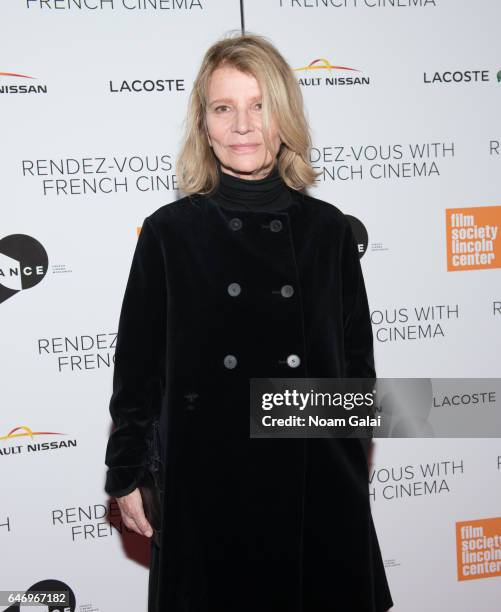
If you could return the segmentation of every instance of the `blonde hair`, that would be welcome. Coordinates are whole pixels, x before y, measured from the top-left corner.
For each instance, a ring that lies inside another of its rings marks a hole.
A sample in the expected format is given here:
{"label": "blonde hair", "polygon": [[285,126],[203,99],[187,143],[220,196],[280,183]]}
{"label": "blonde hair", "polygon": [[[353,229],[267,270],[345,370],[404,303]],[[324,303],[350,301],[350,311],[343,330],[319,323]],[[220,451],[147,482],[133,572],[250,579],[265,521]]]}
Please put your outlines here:
{"label": "blonde hair", "polygon": [[206,120],[206,95],[210,78],[215,69],[223,65],[235,68],[256,78],[262,93],[262,128],[265,147],[272,153],[272,147],[269,135],[270,118],[274,118],[282,144],[277,159],[278,171],[285,183],[293,189],[301,190],[314,183],[319,173],[315,172],[308,158],[311,141],[310,131],[305,115],[302,95],[299,85],[291,68],[281,54],[264,36],[239,32],[222,38],[210,47],[204,57],[190,94],[185,122],[185,132],[176,164],[176,174],[179,187],[185,194],[210,193],[217,187],[219,179],[216,157],[207,139]]}

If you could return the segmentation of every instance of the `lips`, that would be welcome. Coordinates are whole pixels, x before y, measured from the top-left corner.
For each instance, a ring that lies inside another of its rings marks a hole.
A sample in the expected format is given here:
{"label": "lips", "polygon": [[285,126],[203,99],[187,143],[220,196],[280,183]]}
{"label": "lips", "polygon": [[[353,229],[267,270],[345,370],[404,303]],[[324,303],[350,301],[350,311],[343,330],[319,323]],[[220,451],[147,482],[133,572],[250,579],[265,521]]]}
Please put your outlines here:
{"label": "lips", "polygon": [[259,145],[260,144],[246,144],[244,145],[230,145],[230,148],[235,152],[242,152],[242,153],[254,151]]}

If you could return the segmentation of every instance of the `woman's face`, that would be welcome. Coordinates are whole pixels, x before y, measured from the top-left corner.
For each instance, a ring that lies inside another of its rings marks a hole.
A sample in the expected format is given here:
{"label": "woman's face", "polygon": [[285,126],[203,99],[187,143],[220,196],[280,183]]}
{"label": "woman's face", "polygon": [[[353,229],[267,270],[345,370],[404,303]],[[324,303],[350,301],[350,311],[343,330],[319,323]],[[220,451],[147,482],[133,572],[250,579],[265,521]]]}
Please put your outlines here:
{"label": "woman's face", "polygon": [[273,156],[266,150],[262,133],[262,114],[261,91],[256,78],[232,67],[224,66],[216,69],[212,74],[208,84],[206,119],[209,143],[220,163],[224,172],[241,178],[258,179],[267,175],[275,161],[281,142],[274,121],[270,127],[270,136],[273,147]]}

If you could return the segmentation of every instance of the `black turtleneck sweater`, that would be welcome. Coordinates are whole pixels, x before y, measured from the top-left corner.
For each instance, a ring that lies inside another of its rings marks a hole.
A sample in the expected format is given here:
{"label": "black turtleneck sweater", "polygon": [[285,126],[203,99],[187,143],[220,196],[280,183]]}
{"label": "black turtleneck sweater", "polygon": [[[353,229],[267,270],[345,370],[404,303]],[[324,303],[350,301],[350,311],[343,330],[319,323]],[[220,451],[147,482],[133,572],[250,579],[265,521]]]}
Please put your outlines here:
{"label": "black turtleneck sweater", "polygon": [[287,208],[291,203],[291,197],[288,187],[281,177],[276,162],[268,175],[260,179],[245,179],[231,175],[223,171],[218,160],[219,185],[212,197],[224,207],[234,210],[250,210],[275,211]]}

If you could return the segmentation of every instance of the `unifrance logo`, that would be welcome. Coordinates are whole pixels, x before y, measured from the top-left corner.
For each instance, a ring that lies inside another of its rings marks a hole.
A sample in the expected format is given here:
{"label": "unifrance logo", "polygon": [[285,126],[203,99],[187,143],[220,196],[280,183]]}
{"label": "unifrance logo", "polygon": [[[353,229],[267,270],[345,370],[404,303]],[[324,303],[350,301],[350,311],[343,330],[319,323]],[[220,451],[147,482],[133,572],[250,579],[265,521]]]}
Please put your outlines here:
{"label": "unifrance logo", "polygon": [[[49,578],[40,581],[30,586],[25,592],[25,599],[29,601],[30,593],[36,602],[35,596],[38,594],[38,601],[43,601],[44,594],[53,593],[66,593],[64,603],[60,604],[54,602],[41,606],[39,605],[16,603],[4,609],[4,612],[31,612],[37,610],[40,612],[74,612],[76,609],[76,598],[73,589],[66,583],[57,579]],[[52,599],[57,599],[54,595]]]}
{"label": "unifrance logo", "polygon": [[364,224],[357,218],[351,215],[345,214],[345,216],[348,220],[351,226],[352,231],[354,235],[358,253],[360,260],[365,253],[367,249],[368,243],[368,232]]}
{"label": "unifrance logo", "polygon": [[501,225],[501,206],[485,206],[479,207],[446,209],[447,271],[458,271],[501,268],[501,243],[499,239],[499,229]]}
{"label": "unifrance logo", "polygon": [[42,244],[33,237],[23,234],[13,234],[0,239],[0,304],[20,291],[31,288],[41,282],[47,273],[48,265],[48,255]]}

